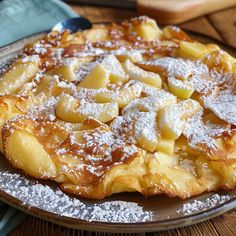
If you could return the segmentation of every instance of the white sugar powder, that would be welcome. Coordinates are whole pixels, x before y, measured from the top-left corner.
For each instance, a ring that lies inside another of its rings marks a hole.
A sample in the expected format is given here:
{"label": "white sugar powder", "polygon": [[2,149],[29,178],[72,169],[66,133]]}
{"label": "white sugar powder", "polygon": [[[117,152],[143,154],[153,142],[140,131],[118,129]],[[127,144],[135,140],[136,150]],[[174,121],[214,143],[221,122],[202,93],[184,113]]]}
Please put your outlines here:
{"label": "white sugar powder", "polygon": [[110,201],[98,203],[91,203],[89,204],[76,198],[70,197],[57,188],[51,188],[50,186],[41,184],[36,181],[27,180],[25,177],[18,174],[14,174],[7,171],[4,172],[0,171],[0,189],[15,197],[31,207],[33,206],[59,215],[90,221],[95,221],[119,223],[125,223],[146,222],[152,220],[152,212],[146,211],[136,203],[132,202],[118,201]]}
{"label": "white sugar powder", "polygon": [[203,200],[194,200],[191,202],[183,204],[183,205],[178,211],[177,209],[177,213],[181,213],[186,215],[199,212],[202,211],[212,208],[216,206],[224,203],[230,200],[232,197],[228,195],[224,195],[214,194],[213,195]]}
{"label": "white sugar powder", "polygon": [[236,95],[234,95],[232,89],[228,89],[218,92],[216,90],[215,94],[214,92],[210,95],[203,98],[204,103],[204,107],[208,108],[209,109],[215,113],[220,119],[222,119],[231,124],[236,125]]}

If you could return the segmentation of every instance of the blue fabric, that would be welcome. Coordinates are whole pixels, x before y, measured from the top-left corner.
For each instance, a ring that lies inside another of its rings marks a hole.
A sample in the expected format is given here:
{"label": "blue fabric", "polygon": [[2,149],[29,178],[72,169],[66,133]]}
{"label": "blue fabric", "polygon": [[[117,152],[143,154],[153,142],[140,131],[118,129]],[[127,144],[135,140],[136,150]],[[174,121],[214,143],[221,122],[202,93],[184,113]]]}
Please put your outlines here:
{"label": "blue fabric", "polygon": [[[22,212],[19,211],[12,207],[10,207],[0,221],[0,234],[1,236],[5,236],[10,232],[19,224],[25,219],[27,215]],[[3,203],[1,202],[0,202],[1,205]]]}
{"label": "blue fabric", "polygon": [[28,35],[38,32],[51,29],[54,25],[60,21],[68,18],[78,16],[69,6],[62,2],[58,0],[4,0],[0,2],[0,46],[11,43]]}
{"label": "blue fabric", "polygon": [[[0,0],[0,46],[6,45],[24,37],[42,31],[49,30],[57,23],[62,20],[73,17],[78,15],[68,6],[64,3],[58,0]],[[8,233],[20,223],[27,215],[11,207],[10,206],[6,213],[0,220],[0,236],[4,236]],[[0,201],[0,207],[4,204]]]}

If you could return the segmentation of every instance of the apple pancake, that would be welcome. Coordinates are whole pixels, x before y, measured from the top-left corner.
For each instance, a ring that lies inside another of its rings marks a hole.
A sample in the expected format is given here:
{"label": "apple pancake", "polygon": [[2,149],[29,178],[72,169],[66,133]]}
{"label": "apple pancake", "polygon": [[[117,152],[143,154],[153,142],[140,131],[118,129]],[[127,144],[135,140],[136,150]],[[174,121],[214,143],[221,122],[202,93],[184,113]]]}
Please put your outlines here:
{"label": "apple pancake", "polygon": [[99,199],[121,192],[139,192],[146,196],[165,194],[172,197],[177,196],[184,199],[208,191],[231,190],[235,187],[236,177],[236,59],[213,44],[203,44],[192,39],[180,29],[174,26],[168,26],[161,30],[153,19],[143,16],[119,23],[95,24],[91,29],[72,34],[68,31],[60,32],[53,31],[25,47],[17,59],[0,78],[0,150],[12,165],[26,174],[39,179],[48,179],[58,182],[63,191],[91,199]]}

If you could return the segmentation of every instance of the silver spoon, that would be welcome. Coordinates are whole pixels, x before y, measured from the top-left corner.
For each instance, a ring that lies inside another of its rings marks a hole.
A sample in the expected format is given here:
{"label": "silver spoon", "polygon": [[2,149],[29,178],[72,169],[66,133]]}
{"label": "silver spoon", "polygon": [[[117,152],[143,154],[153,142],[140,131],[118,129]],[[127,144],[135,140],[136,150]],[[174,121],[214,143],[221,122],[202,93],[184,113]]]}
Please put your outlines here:
{"label": "silver spoon", "polygon": [[70,30],[71,33],[74,33],[80,31],[87,30],[85,29],[90,29],[92,27],[92,23],[87,19],[83,17],[73,17],[75,18],[70,18],[62,21],[58,23],[54,26],[52,30],[55,31],[60,31],[60,32],[64,30]]}

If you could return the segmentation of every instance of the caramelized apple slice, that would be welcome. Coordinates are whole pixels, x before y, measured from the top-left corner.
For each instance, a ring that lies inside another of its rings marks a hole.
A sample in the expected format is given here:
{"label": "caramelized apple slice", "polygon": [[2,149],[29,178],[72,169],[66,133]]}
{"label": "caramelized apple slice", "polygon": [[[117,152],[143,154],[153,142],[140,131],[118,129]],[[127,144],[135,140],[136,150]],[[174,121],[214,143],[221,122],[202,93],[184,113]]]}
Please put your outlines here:
{"label": "caramelized apple slice", "polygon": [[69,122],[82,122],[87,118],[91,116],[92,117],[102,122],[106,122],[110,121],[119,115],[118,104],[114,102],[110,103],[101,103],[103,104],[84,102],[86,101],[80,101],[76,99],[69,95],[63,95],[58,102],[56,109],[56,115],[63,120]]}
{"label": "caramelized apple slice", "polygon": [[105,67],[100,64],[98,64],[79,84],[78,87],[89,88],[93,89],[106,88],[109,83],[109,77],[110,73],[109,72]]}
{"label": "caramelized apple slice", "polygon": [[202,59],[208,52],[207,47],[205,45],[198,42],[191,42],[181,41],[180,44],[178,54],[181,58],[192,59]]}
{"label": "caramelized apple slice", "polygon": [[8,138],[5,145],[5,150],[7,157],[15,167],[24,170],[28,174],[35,177],[44,177],[42,176],[52,177],[56,176],[57,170],[55,165],[48,154],[43,147],[39,142],[36,137],[26,132],[18,130],[15,130]]}
{"label": "caramelized apple slice", "polygon": [[4,74],[2,78],[0,78],[0,95],[11,94],[16,93],[18,89],[20,89],[23,85],[31,80],[33,76],[37,73],[39,68],[40,60],[38,56],[28,56],[18,61],[14,64],[13,65],[8,72]]}
{"label": "caramelized apple slice", "polygon": [[101,64],[110,72],[110,81],[111,83],[115,83],[122,82],[123,83],[127,81],[128,79],[128,77],[123,69],[121,64],[113,54],[109,54],[109,55],[102,58],[101,60]]}
{"label": "caramelized apple slice", "polygon": [[57,75],[61,77],[63,80],[70,81],[74,81],[76,78],[76,70],[78,70],[82,65],[91,61],[92,59],[92,57],[77,58],[73,57],[71,58],[65,58],[61,60],[62,64],[51,71],[52,73]]}
{"label": "caramelized apple slice", "polygon": [[134,128],[134,135],[140,147],[150,152],[154,152],[156,148],[158,141],[158,134],[156,118],[156,113],[154,112],[141,112],[139,116],[135,123]]}
{"label": "caramelized apple slice", "polygon": [[161,89],[162,81],[159,75],[155,73],[146,71],[133,64],[130,60],[126,60],[123,64],[123,67],[126,72],[132,80],[137,80],[143,83],[148,84],[154,86]]}
{"label": "caramelized apple slice", "polygon": [[190,98],[194,91],[192,84],[187,81],[184,81],[176,79],[173,77],[168,77],[168,85],[170,92],[177,96],[177,97],[185,99]]}
{"label": "caramelized apple slice", "polygon": [[139,24],[134,24],[133,30],[138,34],[138,36],[142,37],[144,40],[149,41],[156,40],[161,37],[162,32],[157,25],[155,21],[149,18],[145,18],[144,21]]}
{"label": "caramelized apple slice", "polygon": [[122,111],[124,114],[128,112],[137,111],[158,111],[163,108],[170,105],[171,104],[173,104],[177,102],[177,98],[175,96],[168,92],[164,90],[157,90],[154,95],[142,98],[136,99],[129,103]]}
{"label": "caramelized apple slice", "polygon": [[191,99],[189,99],[180,102],[176,104],[171,105],[163,109],[159,112],[158,121],[159,126],[165,138],[173,139],[177,139],[180,136],[184,129],[186,119],[190,118],[191,117],[201,109],[201,107],[199,103]]}
{"label": "caramelized apple slice", "polygon": [[110,39],[109,35],[109,31],[107,27],[103,26],[100,23],[99,26],[94,25],[92,29],[87,30],[83,32],[85,37],[91,42],[106,41],[108,41]]}
{"label": "caramelized apple slice", "polygon": [[187,42],[192,42],[192,39],[181,29],[175,26],[167,26],[163,28],[163,32],[161,38],[163,40],[171,40],[175,39],[179,40],[183,40]]}
{"label": "caramelized apple slice", "polygon": [[117,54],[115,51],[115,56],[117,57],[120,62],[126,62],[124,61],[129,60],[134,63],[138,62],[143,60],[142,54],[138,51],[126,50],[118,50]]}
{"label": "caramelized apple slice", "polygon": [[56,81],[57,81],[56,77],[58,76],[49,75],[45,75],[41,80],[36,90],[36,94],[38,94],[42,92],[48,92],[52,86],[52,84]]}
{"label": "caramelized apple slice", "polygon": [[119,106],[119,108],[123,108],[133,100],[141,95],[142,88],[141,88],[140,84],[136,83],[135,83],[126,88],[127,87],[125,87],[117,91],[111,91],[97,94],[95,97],[96,102],[102,103],[113,102],[117,102]]}
{"label": "caramelized apple slice", "polygon": [[226,52],[222,51],[219,47],[218,49],[210,52],[202,61],[210,68],[222,73],[222,70],[226,72],[227,73],[233,73],[235,72],[236,64],[236,59]]}

